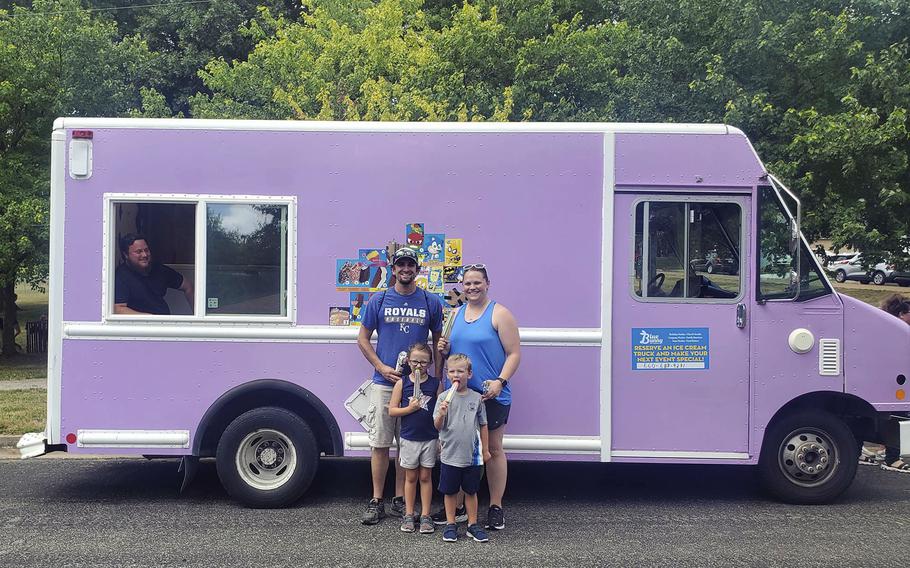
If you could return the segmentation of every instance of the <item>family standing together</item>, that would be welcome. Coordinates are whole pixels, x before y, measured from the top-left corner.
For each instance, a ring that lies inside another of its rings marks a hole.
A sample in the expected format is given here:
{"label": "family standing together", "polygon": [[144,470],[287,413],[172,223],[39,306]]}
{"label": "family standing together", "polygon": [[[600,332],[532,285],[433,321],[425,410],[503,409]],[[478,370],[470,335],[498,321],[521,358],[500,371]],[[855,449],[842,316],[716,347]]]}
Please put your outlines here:
{"label": "family standing together", "polygon": [[[436,525],[444,525],[443,540],[452,542],[458,539],[457,523],[468,521],[466,535],[479,542],[489,540],[485,529],[500,530],[506,528],[502,501],[507,479],[507,461],[502,445],[511,406],[512,379],[520,363],[520,343],[517,323],[509,310],[489,298],[490,281],[486,265],[476,264],[464,266],[463,291],[468,302],[457,310],[449,338],[443,337],[443,306],[438,297],[416,286],[420,258],[412,248],[401,248],[391,258],[394,283],[388,290],[372,297],[365,309],[357,344],[374,369],[368,420],[371,455],[372,497],[361,519],[364,524],[373,525],[389,514],[402,517],[401,530],[407,532],[433,533]],[[391,448],[397,441],[399,452],[395,465],[395,492],[387,511],[384,490]],[[430,515],[432,496],[432,469],[440,462],[439,492],[444,495],[444,509]],[[491,496],[485,524],[479,523],[477,494],[484,474]],[[375,330],[378,336],[375,349],[370,341]],[[415,509],[419,485],[420,515]],[[450,388],[442,379],[444,366]],[[403,361],[398,361],[401,352],[407,353]]]}

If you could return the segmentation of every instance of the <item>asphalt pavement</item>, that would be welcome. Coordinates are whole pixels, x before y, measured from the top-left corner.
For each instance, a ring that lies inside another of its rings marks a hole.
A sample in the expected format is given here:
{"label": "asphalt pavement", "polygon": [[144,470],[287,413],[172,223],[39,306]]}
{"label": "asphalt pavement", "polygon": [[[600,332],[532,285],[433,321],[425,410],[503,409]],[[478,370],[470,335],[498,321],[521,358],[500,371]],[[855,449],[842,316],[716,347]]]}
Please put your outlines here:
{"label": "asphalt pavement", "polygon": [[398,566],[406,564],[456,566],[853,566],[899,563],[910,542],[910,476],[862,466],[852,487],[839,502],[825,506],[792,506],[771,501],[756,492],[752,469],[744,466],[706,466],[512,463],[506,502],[506,531],[492,533],[488,544],[462,539],[453,544],[443,543],[439,532],[431,536],[401,533],[394,518],[368,528],[357,522],[368,497],[369,463],[365,460],[324,459],[310,492],[294,507],[281,510],[251,510],[235,504],[221,489],[213,463],[203,463],[195,483],[180,496],[176,460],[108,459],[56,459],[48,456],[30,460],[0,459],[0,567],[89,566],[94,567],[165,566]]}

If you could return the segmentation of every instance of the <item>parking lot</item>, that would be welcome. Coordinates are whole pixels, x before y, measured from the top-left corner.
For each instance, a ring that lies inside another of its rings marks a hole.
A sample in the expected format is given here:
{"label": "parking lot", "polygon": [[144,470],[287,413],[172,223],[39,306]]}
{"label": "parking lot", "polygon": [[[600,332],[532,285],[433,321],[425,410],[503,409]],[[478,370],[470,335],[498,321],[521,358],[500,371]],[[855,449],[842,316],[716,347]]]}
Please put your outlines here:
{"label": "parking lot", "polygon": [[222,491],[212,464],[204,464],[195,483],[182,495],[177,495],[181,477],[174,460],[110,459],[63,459],[48,457],[29,460],[0,459],[0,523],[0,565],[5,567],[72,566],[380,566],[424,562],[442,565],[573,566],[858,566],[899,561],[910,525],[910,476],[862,466],[852,487],[834,504],[823,506],[794,506],[768,500],[756,491],[752,469],[745,466],[706,466],[515,463],[510,472],[505,531],[493,533],[489,543],[443,543],[440,535],[402,534],[393,518],[369,528],[358,522],[368,491],[369,463],[358,459],[324,459],[311,491],[295,507],[279,510],[256,510],[239,507]]}

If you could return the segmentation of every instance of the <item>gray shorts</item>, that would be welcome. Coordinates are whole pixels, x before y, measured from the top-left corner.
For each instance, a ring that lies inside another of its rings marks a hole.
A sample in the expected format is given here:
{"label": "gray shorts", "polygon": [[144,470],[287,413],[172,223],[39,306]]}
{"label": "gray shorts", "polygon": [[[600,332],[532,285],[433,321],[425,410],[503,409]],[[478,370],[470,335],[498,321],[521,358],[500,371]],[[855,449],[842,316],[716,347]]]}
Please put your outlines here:
{"label": "gray shorts", "polygon": [[436,463],[439,450],[439,444],[438,439],[434,439],[425,441],[413,441],[401,438],[399,452],[399,463],[403,469],[413,470],[419,466],[427,468],[433,468]]}
{"label": "gray shorts", "polygon": [[369,442],[371,448],[389,448],[394,446],[395,439],[399,437],[400,427],[400,420],[389,415],[388,408],[393,388],[388,386],[373,384],[371,388],[367,419],[366,421],[369,428]]}

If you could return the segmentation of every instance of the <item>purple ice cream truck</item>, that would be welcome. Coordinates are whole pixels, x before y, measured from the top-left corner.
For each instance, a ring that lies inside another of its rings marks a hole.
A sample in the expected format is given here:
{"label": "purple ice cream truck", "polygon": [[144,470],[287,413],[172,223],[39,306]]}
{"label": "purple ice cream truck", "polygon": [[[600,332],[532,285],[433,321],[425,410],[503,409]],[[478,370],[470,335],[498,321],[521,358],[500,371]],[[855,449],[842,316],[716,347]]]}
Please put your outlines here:
{"label": "purple ice cream truck", "polygon": [[[457,298],[459,265],[482,261],[490,268],[491,294],[509,307],[520,323],[522,355],[504,447],[513,459],[569,461],[756,465],[765,488],[782,500],[804,503],[829,502],[847,489],[855,475],[862,440],[884,442],[910,456],[910,422],[898,417],[910,409],[905,382],[910,370],[910,326],[880,310],[835,292],[799,230],[799,200],[766,170],[744,133],[726,125],[515,123],[378,123],[64,118],[54,124],[52,152],[48,399],[46,431],[24,435],[19,445],[23,458],[54,451],[181,457],[189,481],[200,458],[215,458],[220,479],[231,496],[250,506],[285,506],[305,493],[322,456],[368,456],[368,438],[355,402],[372,370],[356,347],[357,323],[364,301],[388,285],[387,241],[417,245],[425,259],[424,288],[449,299]],[[154,259],[194,284],[190,293],[168,289],[168,315],[120,314],[114,307],[121,235],[143,233]]]}

